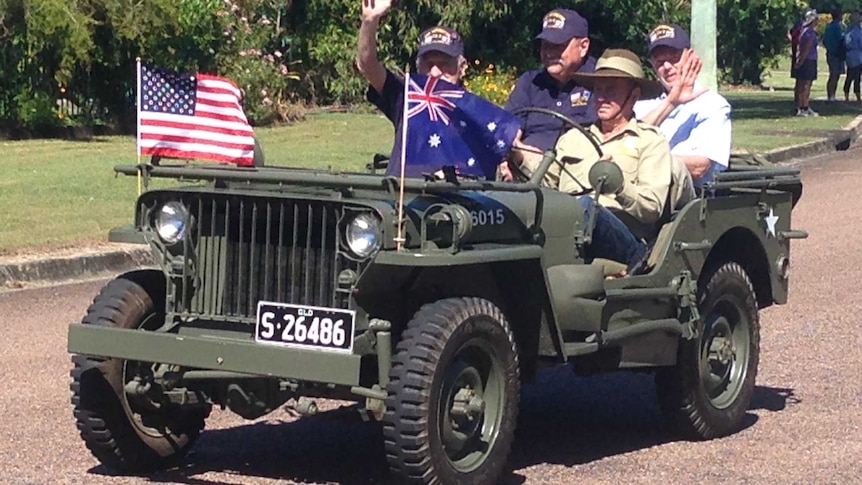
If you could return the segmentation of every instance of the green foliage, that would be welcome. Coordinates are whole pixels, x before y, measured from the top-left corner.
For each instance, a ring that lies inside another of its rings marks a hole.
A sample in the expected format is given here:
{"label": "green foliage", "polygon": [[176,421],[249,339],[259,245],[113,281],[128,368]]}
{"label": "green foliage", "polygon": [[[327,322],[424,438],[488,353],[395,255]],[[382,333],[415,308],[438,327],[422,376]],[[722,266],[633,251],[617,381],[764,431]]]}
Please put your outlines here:
{"label": "green foliage", "polygon": [[[134,70],[136,56],[161,67],[184,71],[199,71],[228,76],[244,89],[246,114],[258,124],[301,116],[303,103],[350,104],[363,101],[366,83],[354,66],[361,0],[0,0],[0,118],[20,120],[20,92],[41,92],[55,99],[62,85],[77,106],[87,106],[87,116],[105,116],[134,128]],[[456,28],[466,39],[466,57],[480,60],[481,69],[467,73],[470,88],[499,102],[515,74],[539,65],[536,36],[544,13],[559,6],[576,9],[590,21],[592,56],[598,56],[606,47],[627,47],[643,55],[646,50],[645,34],[656,24],[667,20],[689,26],[691,0],[570,0],[564,3],[556,0],[401,0],[384,18],[378,35],[380,56],[386,66],[399,71],[413,64],[420,30],[439,23]],[[764,68],[787,47],[786,32],[800,10],[796,0],[718,0],[718,62],[727,81],[757,83]],[[486,72],[487,65],[508,67]]]}
{"label": "green foliage", "polygon": [[501,106],[505,104],[516,83],[519,74],[516,69],[488,64],[483,67],[481,60],[475,59],[471,68],[467,72],[464,78],[464,86],[473,93],[477,94]]}
{"label": "green foliage", "polygon": [[62,119],[62,115],[57,109],[52,96],[44,92],[38,91],[34,92],[26,88],[14,98],[18,108],[18,119],[23,127],[37,131],[43,131],[63,125]]}
{"label": "green foliage", "polygon": [[719,27],[717,42],[718,52],[718,63],[725,81],[735,84],[749,83],[760,84],[763,71],[776,57],[788,49],[787,31],[800,14],[795,0],[719,0],[717,7],[717,20]]}

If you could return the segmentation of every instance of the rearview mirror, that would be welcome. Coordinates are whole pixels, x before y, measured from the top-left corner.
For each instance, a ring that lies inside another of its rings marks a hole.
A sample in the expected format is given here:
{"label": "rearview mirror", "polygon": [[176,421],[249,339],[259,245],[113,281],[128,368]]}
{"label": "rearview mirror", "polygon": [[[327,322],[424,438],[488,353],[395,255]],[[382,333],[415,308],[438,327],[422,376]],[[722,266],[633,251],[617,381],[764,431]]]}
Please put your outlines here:
{"label": "rearview mirror", "polygon": [[608,194],[617,193],[624,186],[624,180],[622,172],[617,164],[608,160],[599,160],[591,168],[588,175],[591,186],[600,194]]}

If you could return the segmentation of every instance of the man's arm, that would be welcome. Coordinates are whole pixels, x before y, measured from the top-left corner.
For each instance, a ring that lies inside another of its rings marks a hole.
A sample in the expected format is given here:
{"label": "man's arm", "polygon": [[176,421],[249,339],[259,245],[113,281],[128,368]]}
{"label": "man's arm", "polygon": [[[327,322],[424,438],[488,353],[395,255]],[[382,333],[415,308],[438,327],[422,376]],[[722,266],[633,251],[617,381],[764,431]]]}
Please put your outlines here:
{"label": "man's arm", "polygon": [[386,77],[386,69],[378,58],[377,41],[376,37],[380,19],[388,10],[391,5],[391,0],[362,0],[362,20],[359,31],[358,40],[357,66],[359,70],[378,93],[382,93]]}
{"label": "man's arm", "polygon": [[693,180],[697,180],[703,178],[706,174],[710,173],[713,165],[713,161],[707,157],[695,155],[673,155],[674,159],[682,162],[687,168]]}

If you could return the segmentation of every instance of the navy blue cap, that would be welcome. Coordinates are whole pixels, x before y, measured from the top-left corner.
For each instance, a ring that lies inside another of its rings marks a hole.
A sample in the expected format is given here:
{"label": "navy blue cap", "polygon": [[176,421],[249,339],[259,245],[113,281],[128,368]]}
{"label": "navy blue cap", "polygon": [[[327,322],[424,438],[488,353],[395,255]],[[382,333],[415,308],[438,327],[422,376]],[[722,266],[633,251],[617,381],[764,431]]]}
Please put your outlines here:
{"label": "navy blue cap", "polygon": [[453,57],[457,57],[464,54],[464,47],[462,38],[455,29],[439,26],[435,26],[422,32],[419,37],[419,43],[418,56],[422,56],[426,53],[434,51],[440,52]]}
{"label": "navy blue cap", "polygon": [[589,26],[587,20],[575,11],[566,9],[554,9],[546,14],[543,19],[542,30],[540,34],[536,36],[536,39],[545,40],[554,44],[564,44],[569,42],[573,38],[581,38],[588,37],[589,33]]}
{"label": "navy blue cap", "polygon": [[648,36],[648,41],[649,45],[648,52],[650,55],[654,49],[661,46],[666,46],[674,49],[683,50],[692,46],[689,36],[682,27],[677,24],[660,24],[651,31]]}

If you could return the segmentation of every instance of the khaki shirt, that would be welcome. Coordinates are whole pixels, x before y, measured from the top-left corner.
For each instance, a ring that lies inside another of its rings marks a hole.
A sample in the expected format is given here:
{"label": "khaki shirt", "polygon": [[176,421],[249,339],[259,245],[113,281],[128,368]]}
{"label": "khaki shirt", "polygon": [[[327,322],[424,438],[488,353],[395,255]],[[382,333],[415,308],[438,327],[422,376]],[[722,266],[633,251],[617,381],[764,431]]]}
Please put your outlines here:
{"label": "khaki shirt", "polygon": [[[619,165],[624,177],[625,183],[620,193],[599,196],[600,203],[614,212],[640,237],[647,239],[655,235],[658,228],[654,225],[663,213],[671,184],[673,162],[668,142],[657,128],[633,119],[621,131],[606,140],[595,123],[588,129],[597,139],[604,154]],[[544,184],[564,192],[579,193],[590,187],[588,175],[590,169],[599,158],[590,141],[578,129],[572,129],[561,136],[556,145],[558,163],[552,164],[544,180]],[[535,157],[524,159],[524,170],[531,174],[538,166],[539,160]]]}

